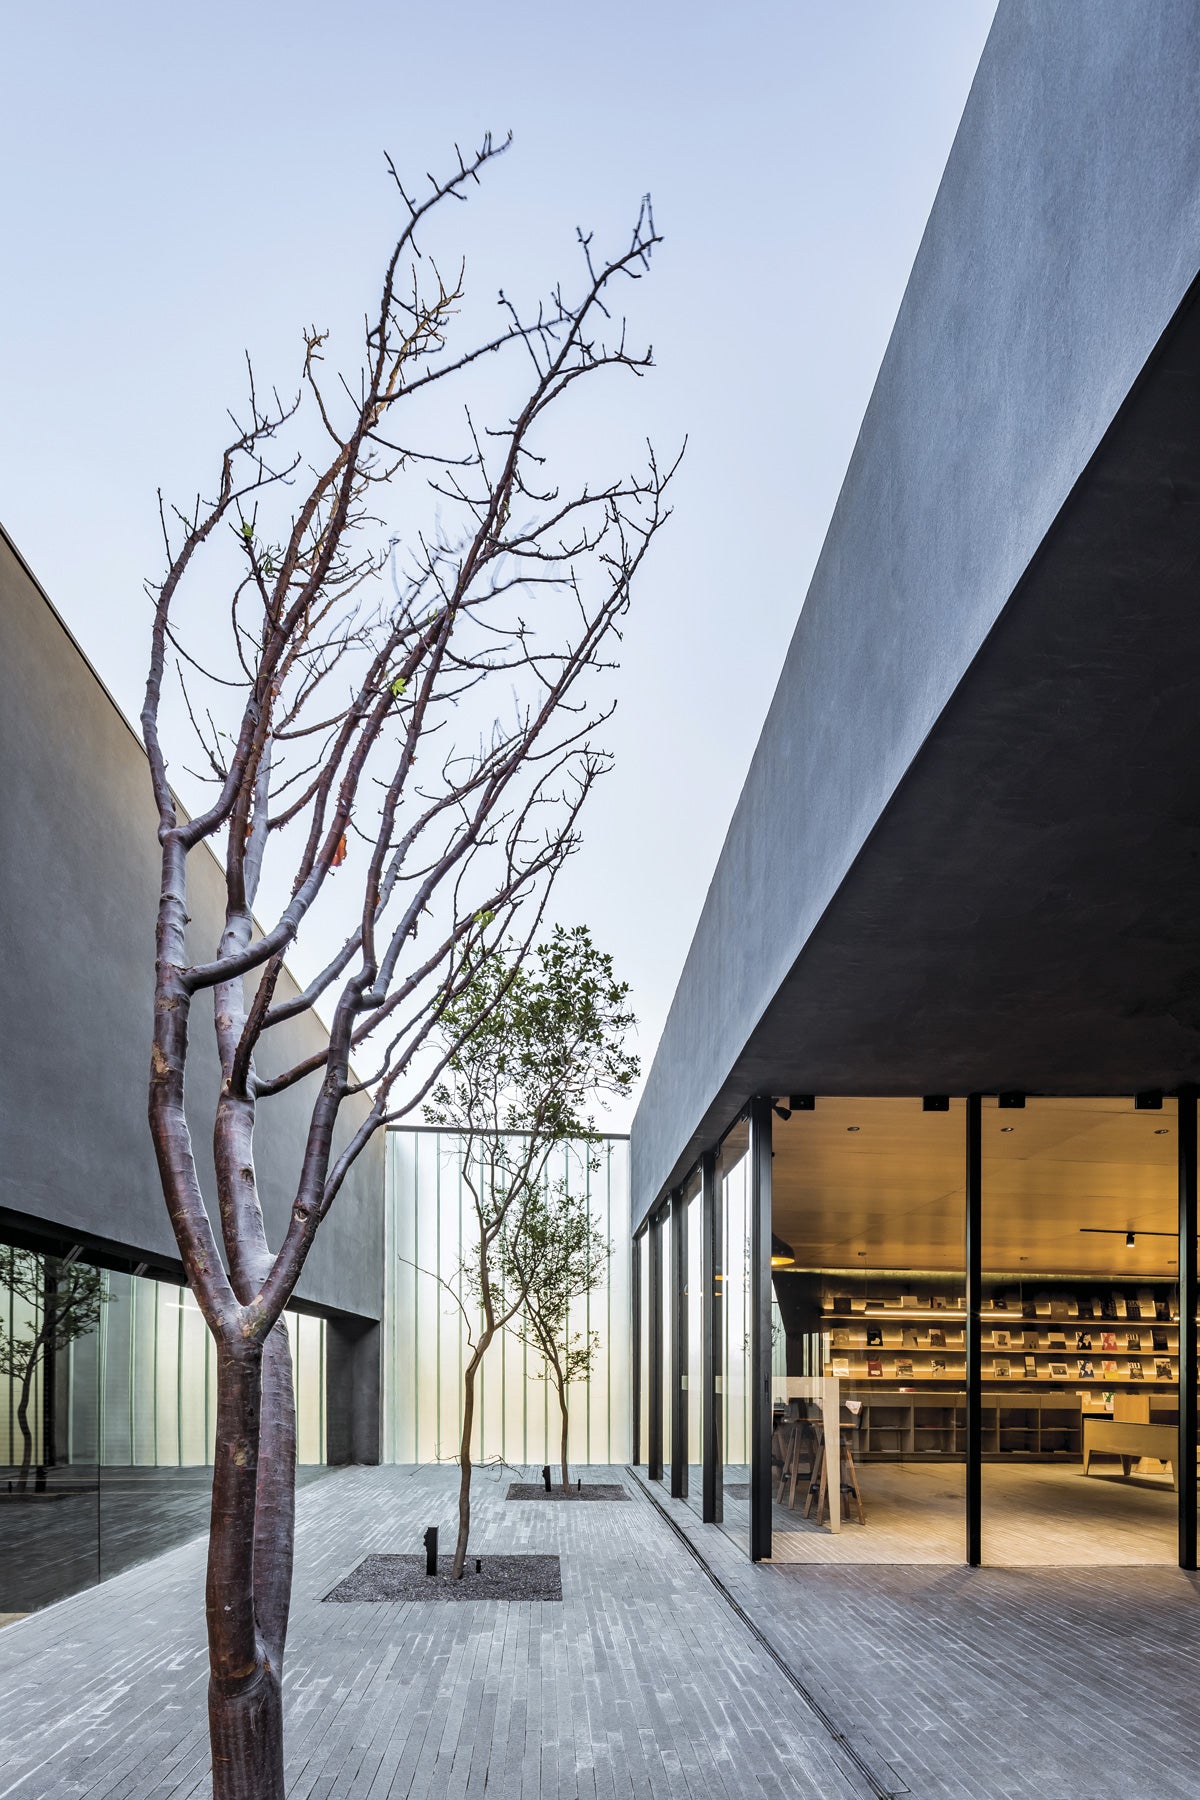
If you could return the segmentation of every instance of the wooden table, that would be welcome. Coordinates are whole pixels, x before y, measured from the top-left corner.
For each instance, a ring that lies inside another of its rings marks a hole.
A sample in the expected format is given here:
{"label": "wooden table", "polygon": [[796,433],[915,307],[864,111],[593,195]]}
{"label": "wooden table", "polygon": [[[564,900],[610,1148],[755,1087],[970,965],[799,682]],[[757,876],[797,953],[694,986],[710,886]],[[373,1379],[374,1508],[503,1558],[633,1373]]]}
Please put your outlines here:
{"label": "wooden table", "polygon": [[1083,1474],[1088,1474],[1093,1455],[1119,1456],[1124,1478],[1129,1476],[1132,1463],[1143,1457],[1156,1458],[1171,1465],[1173,1485],[1178,1490],[1176,1463],[1178,1444],[1178,1429],[1176,1425],[1132,1421],[1085,1413],[1083,1417]]}

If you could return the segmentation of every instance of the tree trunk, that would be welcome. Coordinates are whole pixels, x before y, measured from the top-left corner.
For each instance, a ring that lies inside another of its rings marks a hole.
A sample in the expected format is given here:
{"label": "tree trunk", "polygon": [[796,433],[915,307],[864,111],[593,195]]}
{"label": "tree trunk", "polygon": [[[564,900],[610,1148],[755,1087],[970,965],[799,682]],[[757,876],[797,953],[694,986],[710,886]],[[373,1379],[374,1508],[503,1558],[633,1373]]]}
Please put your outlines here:
{"label": "tree trunk", "polygon": [[568,1441],[569,1423],[566,1384],[561,1372],[556,1368],[555,1373],[556,1385],[561,1417],[561,1438],[560,1449],[562,1485],[565,1492],[569,1489],[568,1452]]}
{"label": "tree trunk", "polygon": [[218,1411],[206,1602],[210,1661],[209,1710],[214,1800],[284,1800],[282,1670],[290,1586],[294,1511],[295,1427],[290,1365],[285,1328],[280,1321],[264,1348],[218,1343]]}
{"label": "tree trunk", "polygon": [[464,1373],[464,1409],[460,1451],[459,1525],[452,1568],[452,1579],[457,1580],[463,1576],[468,1547],[470,1523],[471,1443],[474,1413],[476,1375],[484,1353],[491,1340],[491,1332],[485,1332],[470,1359]]}
{"label": "tree trunk", "polygon": [[20,1399],[17,1408],[17,1419],[23,1441],[23,1456],[17,1480],[17,1492],[27,1491],[28,1478],[32,1460],[32,1435],[28,1423],[28,1409],[31,1387],[41,1341],[40,1337],[30,1354],[22,1380]]}

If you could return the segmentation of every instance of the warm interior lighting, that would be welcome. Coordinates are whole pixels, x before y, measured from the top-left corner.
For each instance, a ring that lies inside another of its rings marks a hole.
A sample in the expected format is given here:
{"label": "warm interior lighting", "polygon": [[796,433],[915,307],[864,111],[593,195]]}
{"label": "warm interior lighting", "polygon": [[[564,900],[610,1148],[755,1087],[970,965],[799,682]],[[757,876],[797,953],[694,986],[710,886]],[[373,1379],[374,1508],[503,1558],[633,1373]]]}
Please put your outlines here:
{"label": "warm interior lighting", "polygon": [[1126,1232],[1126,1247],[1131,1248],[1135,1246],[1136,1239],[1133,1231]]}
{"label": "warm interior lighting", "polygon": [[794,1266],[796,1258],[792,1247],[776,1234],[772,1233],[770,1262],[772,1268],[781,1268]]}

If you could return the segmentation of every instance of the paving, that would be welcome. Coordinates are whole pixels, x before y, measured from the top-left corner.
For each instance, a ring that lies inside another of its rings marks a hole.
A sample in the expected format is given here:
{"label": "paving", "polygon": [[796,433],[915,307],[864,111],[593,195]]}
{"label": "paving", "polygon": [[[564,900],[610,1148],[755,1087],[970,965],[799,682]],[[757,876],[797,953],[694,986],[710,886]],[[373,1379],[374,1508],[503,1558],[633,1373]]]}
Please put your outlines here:
{"label": "paving", "polygon": [[1200,1582],[1169,1567],[962,1567],[751,1563],[722,1529],[701,1524],[686,1503],[664,1501],[657,1483],[654,1493],[766,1639],[890,1791],[931,1800],[1196,1800],[1200,1793],[1200,1745],[1195,1734],[1195,1697],[1200,1684]]}
{"label": "paving", "polygon": [[[456,1470],[339,1470],[299,1494],[296,1583],[285,1686],[288,1800],[400,1800],[400,1796],[501,1800],[780,1800],[863,1800],[872,1793],[827,1730],[697,1567],[686,1548],[639,1492],[629,1503],[549,1506],[505,1500],[511,1469],[482,1472],[476,1484],[472,1549],[482,1554],[558,1555],[562,1566],[562,1602],[323,1603],[322,1598],[369,1555],[418,1552],[426,1526],[438,1525],[444,1543],[454,1524]],[[205,1711],[202,1543],[196,1541],[0,1630],[0,1800],[196,1800],[209,1793]],[[612,1480],[619,1470],[579,1471]]]}
{"label": "paving", "polygon": [[[300,1493],[297,1572],[286,1687],[289,1800],[399,1800],[399,1796],[504,1800],[767,1800],[866,1800],[883,1795],[963,1800],[1198,1800],[1200,1772],[1192,1719],[1200,1674],[1200,1595],[1194,1579],[1169,1568],[1037,1569],[750,1564],[728,1536],[676,1502],[665,1508],[754,1626],[748,1626],[630,1474],[627,1504],[572,1507],[507,1501],[511,1469],[477,1476],[473,1553],[560,1558],[562,1601],[322,1602],[367,1556],[416,1554],[426,1525],[453,1531],[455,1470],[341,1470]],[[209,1792],[204,1711],[203,1542],[191,1543],[0,1630],[0,1800],[199,1800]]]}

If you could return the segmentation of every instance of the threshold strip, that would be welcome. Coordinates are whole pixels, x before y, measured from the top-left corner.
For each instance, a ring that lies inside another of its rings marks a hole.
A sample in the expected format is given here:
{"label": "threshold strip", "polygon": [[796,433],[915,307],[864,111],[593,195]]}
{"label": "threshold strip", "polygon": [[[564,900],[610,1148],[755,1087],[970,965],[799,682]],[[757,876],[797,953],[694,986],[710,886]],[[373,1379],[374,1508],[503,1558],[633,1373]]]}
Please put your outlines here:
{"label": "threshold strip", "polygon": [[691,1539],[630,1465],[626,1465],[626,1472],[633,1480],[636,1489],[656,1510],[674,1533],[730,1608],[854,1766],[877,1800],[901,1800],[912,1791],[905,1784],[898,1788],[884,1786],[867,1760],[855,1747],[723,1582]]}

